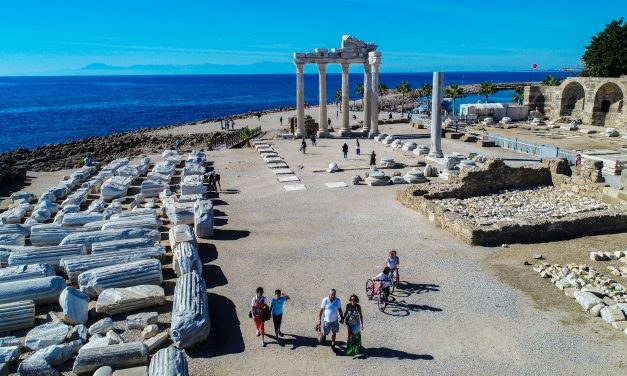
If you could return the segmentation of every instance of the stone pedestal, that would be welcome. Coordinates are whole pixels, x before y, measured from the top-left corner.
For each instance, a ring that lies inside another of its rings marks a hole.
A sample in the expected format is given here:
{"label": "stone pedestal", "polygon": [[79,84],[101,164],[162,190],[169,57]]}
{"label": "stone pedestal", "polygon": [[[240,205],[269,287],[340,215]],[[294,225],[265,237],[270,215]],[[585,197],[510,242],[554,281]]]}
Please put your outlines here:
{"label": "stone pedestal", "polygon": [[295,134],[296,138],[306,138],[306,133],[304,123],[304,118],[305,114],[304,107],[304,64],[296,64],[297,70],[297,98],[296,102],[297,112],[297,128]]}
{"label": "stone pedestal", "polygon": [[443,154],[441,148],[441,106],[443,91],[443,72],[434,72],[433,75],[432,101],[431,122],[431,146],[429,156],[433,158],[442,158]]}
{"label": "stone pedestal", "polygon": [[349,64],[341,63],[342,69],[342,125],[340,131],[340,136],[350,136],[351,133],[349,123],[350,114],[349,105],[349,94],[350,90],[349,85]]}
{"label": "stone pedestal", "polygon": [[329,137],[328,127],[327,102],[326,70],[326,63],[318,63],[319,73],[319,129],[316,135],[320,138],[325,138]]}

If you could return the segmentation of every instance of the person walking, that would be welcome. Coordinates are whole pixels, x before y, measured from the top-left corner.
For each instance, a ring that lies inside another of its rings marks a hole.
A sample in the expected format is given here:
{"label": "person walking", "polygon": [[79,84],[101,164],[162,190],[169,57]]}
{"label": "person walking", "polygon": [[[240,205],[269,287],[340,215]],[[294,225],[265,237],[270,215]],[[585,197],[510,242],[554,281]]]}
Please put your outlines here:
{"label": "person walking", "polygon": [[347,327],[347,341],[345,355],[357,355],[362,352],[361,337],[361,333],[364,327],[362,310],[359,304],[359,298],[354,294],[349,297],[349,304],[346,305],[345,313],[343,317],[345,323]]}
{"label": "person walking", "polygon": [[263,294],[265,290],[261,287],[256,288],[256,295],[252,299],[251,306],[251,310],[248,316],[253,319],[256,329],[256,336],[261,336],[261,343],[264,348],[266,346],[265,337],[264,319],[264,315],[263,311],[266,310],[269,312],[267,305],[265,296]]}
{"label": "person walking", "polygon": [[371,168],[376,166],[376,155],[374,150],[373,150],[370,156],[370,161],[369,165]]}
{"label": "person walking", "polygon": [[213,187],[217,187],[216,190],[217,193],[218,189],[221,191],[220,179],[220,175],[219,172],[216,171],[215,174],[215,186]]}
{"label": "person walking", "polygon": [[356,155],[360,155],[360,144],[358,138],[356,141]]}
{"label": "person walking", "polygon": [[329,129],[331,126],[331,120],[329,117],[327,122],[328,124]]}
{"label": "person walking", "polygon": [[179,139],[181,138],[177,138],[175,141],[175,147],[177,151],[180,151],[180,147],[182,143],[183,142]]}
{"label": "person walking", "polygon": [[311,138],[312,146],[317,146],[316,143],[316,135],[314,134],[312,134]]}
{"label": "person walking", "polygon": [[343,156],[344,160],[346,160],[348,155],[348,149],[349,149],[347,144],[345,142],[342,147]]}
{"label": "person walking", "polygon": [[307,145],[305,139],[303,139],[301,143],[300,150],[303,154],[306,154],[306,149]]}
{"label": "person walking", "polygon": [[270,307],[272,314],[275,333],[276,337],[283,337],[283,333],[281,331],[281,327],[283,312],[283,307],[285,302],[291,298],[279,289],[275,290],[275,291],[275,297],[271,301]]}
{"label": "person walking", "polygon": [[209,192],[213,192],[215,189],[215,171],[211,171],[209,174],[208,179],[208,184]]}
{"label": "person walking", "polygon": [[339,119],[339,112],[340,111],[336,110],[336,119]]}
{"label": "person walking", "polygon": [[283,118],[281,115],[280,120],[280,126],[282,127]]}
{"label": "person walking", "polygon": [[324,344],[326,340],[326,336],[330,333],[332,334],[331,340],[332,338],[331,347],[335,352],[336,335],[339,330],[339,325],[344,322],[340,299],[336,295],[336,289],[331,289],[328,296],[323,299],[320,308],[318,316],[318,327],[321,327],[322,334],[321,343]]}

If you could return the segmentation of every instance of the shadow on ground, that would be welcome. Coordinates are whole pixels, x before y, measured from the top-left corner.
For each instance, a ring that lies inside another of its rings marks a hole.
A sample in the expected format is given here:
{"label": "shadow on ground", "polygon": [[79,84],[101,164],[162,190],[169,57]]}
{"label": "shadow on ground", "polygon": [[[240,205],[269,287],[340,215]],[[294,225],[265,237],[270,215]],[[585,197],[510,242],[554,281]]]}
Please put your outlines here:
{"label": "shadow on ground", "polygon": [[203,271],[202,275],[205,280],[207,288],[212,288],[228,284],[228,281],[226,277],[219,266],[211,264],[203,266]]}
{"label": "shadow on ground", "polygon": [[240,353],[244,351],[245,347],[235,306],[231,300],[223,296],[211,293],[208,293],[210,317],[215,318],[219,318],[219,325],[215,324],[211,326],[211,331],[207,341],[200,346],[187,350],[187,354],[192,358],[206,358],[231,354]]}
{"label": "shadow on ground", "polygon": [[401,360],[432,360],[435,358],[431,355],[425,354],[414,354],[399,350],[392,349],[384,347],[380,347],[376,348],[369,348],[365,349],[364,354],[361,354],[355,357],[357,359],[380,358],[395,358]]}
{"label": "shadow on ground", "polygon": [[219,229],[215,229],[213,239],[216,240],[237,240],[246,237],[250,235],[250,231],[244,230],[233,230]]}

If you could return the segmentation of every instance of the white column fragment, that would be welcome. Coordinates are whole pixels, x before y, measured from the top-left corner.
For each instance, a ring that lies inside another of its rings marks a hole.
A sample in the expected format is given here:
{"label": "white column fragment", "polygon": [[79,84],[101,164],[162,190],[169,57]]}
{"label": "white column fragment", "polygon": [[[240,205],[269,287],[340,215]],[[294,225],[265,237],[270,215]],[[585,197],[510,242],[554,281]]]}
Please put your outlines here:
{"label": "white column fragment", "polygon": [[441,114],[441,106],[443,91],[443,72],[433,72],[432,100],[431,123],[431,146],[429,154],[430,157],[439,158],[443,158],[443,153],[441,149],[441,125],[442,121]]}
{"label": "white column fragment", "polygon": [[327,63],[318,63],[319,75],[319,130],[317,134],[319,138],[324,138],[329,137],[328,127],[327,102],[328,104],[327,96],[327,92],[326,71]]}

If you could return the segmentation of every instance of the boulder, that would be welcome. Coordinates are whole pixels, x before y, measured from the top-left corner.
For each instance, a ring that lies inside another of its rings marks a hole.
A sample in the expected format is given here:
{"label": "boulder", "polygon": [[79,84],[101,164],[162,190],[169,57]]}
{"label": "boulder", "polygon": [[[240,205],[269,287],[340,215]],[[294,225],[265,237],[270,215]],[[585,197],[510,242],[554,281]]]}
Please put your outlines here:
{"label": "boulder", "polygon": [[89,296],[72,287],[68,287],[60,294],[59,303],[63,310],[64,316],[63,321],[69,324],[83,324],[87,322],[89,309],[88,306],[90,300]]}
{"label": "boulder", "polygon": [[614,304],[614,305],[607,306],[601,309],[600,313],[603,320],[610,324],[616,321],[625,321],[625,316],[623,312],[618,305]]}
{"label": "boulder", "polygon": [[27,334],[25,338],[25,346],[31,350],[38,350],[46,347],[60,344],[65,340],[70,328],[68,325],[60,322],[50,322],[31,329]]}
{"label": "boulder", "polygon": [[153,337],[159,333],[159,329],[157,325],[155,324],[150,324],[143,329],[141,333],[142,339],[146,340]]}
{"label": "boulder", "polygon": [[79,340],[83,343],[87,343],[89,335],[88,332],[88,328],[84,325],[83,324],[79,325],[73,326],[68,335],[70,341],[74,341]]}
{"label": "boulder", "polygon": [[0,347],[0,363],[8,363],[6,364],[12,363],[20,358],[20,350],[19,346],[10,346],[8,347]]}
{"label": "boulder", "polygon": [[575,290],[574,294],[576,301],[581,305],[584,310],[588,311],[594,306],[602,302],[602,299],[590,292],[586,292],[578,290]]}
{"label": "boulder", "polygon": [[109,366],[103,366],[99,368],[93,373],[93,376],[112,376],[113,372],[113,369]]}

